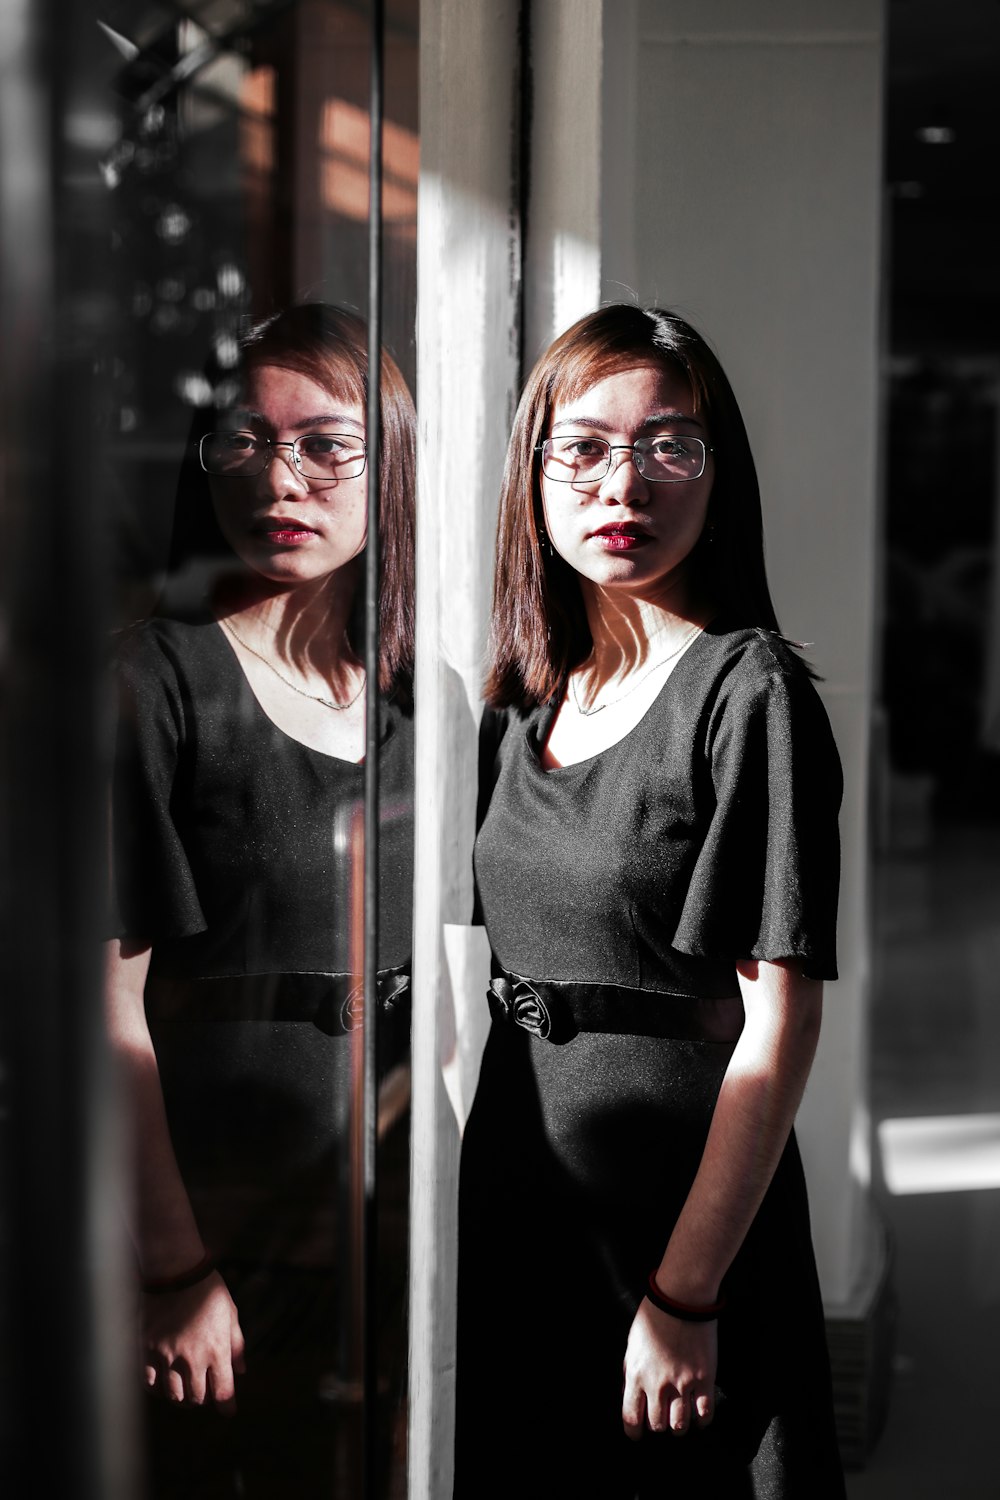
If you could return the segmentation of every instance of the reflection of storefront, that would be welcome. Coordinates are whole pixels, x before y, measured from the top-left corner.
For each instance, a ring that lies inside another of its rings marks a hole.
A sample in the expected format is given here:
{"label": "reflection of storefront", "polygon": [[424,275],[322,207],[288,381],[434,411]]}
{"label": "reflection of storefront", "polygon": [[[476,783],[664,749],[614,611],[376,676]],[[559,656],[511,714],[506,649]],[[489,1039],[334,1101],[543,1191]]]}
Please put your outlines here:
{"label": "reflection of storefront", "polygon": [[[10,7],[0,26],[2,92],[0,296],[5,313],[3,482],[5,523],[2,757],[4,787],[2,854],[4,996],[19,997],[0,1020],[2,1193],[0,1363],[4,1465],[43,1493],[139,1496],[131,1294],[133,1267],[121,1234],[122,1118],[103,1045],[95,934],[103,927],[104,799],[108,711],[103,684],[107,631],[147,613],[164,583],[179,467],[193,415],[223,407],[233,392],[238,332],[294,300],[328,300],[365,314],[368,293],[370,13],[366,7],[315,0],[253,4],[118,4]],[[417,169],[417,6],[386,6],[382,335],[413,384]],[[408,1137],[406,1069],[396,1068],[378,1116],[385,1157],[380,1222],[385,1360],[404,1372]],[[406,1393],[398,1378],[379,1418],[384,1475],[365,1492],[398,1495],[406,1483]],[[344,1424],[360,1435],[357,1369],[331,1369],[324,1398],[349,1412]],[[54,1347],[62,1370],[50,1399],[39,1400]]]}
{"label": "reflection of storefront", "polygon": [[[107,190],[110,268],[115,283],[117,326],[106,369],[109,466],[123,510],[116,536],[126,619],[163,568],[176,483],[176,462],[193,410],[210,405],[232,380],[236,330],[250,317],[261,318],[295,300],[329,300],[364,313],[368,294],[369,21],[363,11],[347,5],[280,1],[246,14],[221,5],[198,8],[197,19],[179,21],[159,6],[111,8],[102,15],[101,56],[114,139],[98,163]],[[416,26],[402,5],[388,16],[384,177],[383,323],[386,339],[412,386],[416,200]]]}

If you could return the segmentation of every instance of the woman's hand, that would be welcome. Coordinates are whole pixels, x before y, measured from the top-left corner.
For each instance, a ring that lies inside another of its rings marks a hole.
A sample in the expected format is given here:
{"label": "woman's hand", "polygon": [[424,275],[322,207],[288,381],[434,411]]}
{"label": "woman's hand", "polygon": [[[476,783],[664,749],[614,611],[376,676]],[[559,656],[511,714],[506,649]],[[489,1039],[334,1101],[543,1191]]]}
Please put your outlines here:
{"label": "woman's hand", "polygon": [[717,1322],[683,1322],[656,1308],[644,1297],[641,1301],[630,1330],[624,1363],[623,1422],[626,1434],[632,1441],[641,1438],[645,1424],[654,1432],[686,1432],[692,1422],[703,1427],[712,1420],[717,1359]]}
{"label": "woman's hand", "polygon": [[[131,1229],[142,1275],[159,1281],[202,1262],[205,1247],[173,1152],[153,1045],[144,1011],[144,990],[152,951],[148,942],[121,940],[107,945],[106,1003],[110,1043],[119,1065],[133,1116],[133,1138],[136,1143],[137,1190],[130,1202]],[[243,1371],[244,1342],[235,1305],[220,1275],[216,1272],[189,1287],[143,1294],[141,1352],[146,1383],[158,1397],[200,1405],[211,1400],[222,1411],[235,1410],[234,1374]]]}
{"label": "woman's hand", "polygon": [[[736,964],[747,1021],[733,1052],[716,1104],[701,1163],[655,1275],[658,1284],[692,1307],[716,1303],[722,1282],[762,1201],[786,1143],[808,1075],[818,1037],[822,1005],[822,983],[802,977],[794,960],[747,961]],[[692,1421],[704,1426],[712,1417],[717,1356],[717,1323],[687,1323],[658,1310],[644,1297],[632,1323],[626,1354],[623,1416],[626,1432],[632,1439],[641,1436],[644,1419],[654,1431],[685,1431]]]}
{"label": "woman's hand", "polygon": [[235,1305],[221,1276],[215,1271],[207,1279],[183,1290],[143,1295],[142,1352],[145,1384],[158,1396],[174,1402],[186,1401],[199,1406],[211,1400],[221,1412],[232,1413],[236,1408],[234,1375],[244,1372],[244,1341]]}

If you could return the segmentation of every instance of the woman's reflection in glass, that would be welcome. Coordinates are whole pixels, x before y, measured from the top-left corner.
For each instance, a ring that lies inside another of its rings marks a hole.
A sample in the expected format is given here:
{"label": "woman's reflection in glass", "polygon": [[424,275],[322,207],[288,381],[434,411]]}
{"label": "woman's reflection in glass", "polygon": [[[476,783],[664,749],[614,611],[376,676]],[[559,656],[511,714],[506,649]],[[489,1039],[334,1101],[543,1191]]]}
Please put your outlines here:
{"label": "woman's reflection in glass", "polygon": [[[155,1495],[325,1496],[347,1479],[342,1402],[329,1398],[350,1388],[351,1239],[345,1219],[350,1199],[351,1035],[357,1024],[358,910],[351,891],[351,842],[342,837],[363,803],[366,685],[359,628],[366,533],[367,332],[359,318],[324,304],[297,305],[253,329],[242,342],[241,381],[230,406],[209,408],[197,424],[183,472],[170,580],[158,612],[121,633],[116,652],[120,705],[113,797],[115,923],[107,954],[110,1034],[129,1089],[135,1163],[132,1231],[142,1283],[142,1365],[149,1392],[150,1488]],[[405,976],[410,948],[412,721],[414,410],[392,358],[382,354],[380,757],[380,991],[389,1046],[405,1033]]]}

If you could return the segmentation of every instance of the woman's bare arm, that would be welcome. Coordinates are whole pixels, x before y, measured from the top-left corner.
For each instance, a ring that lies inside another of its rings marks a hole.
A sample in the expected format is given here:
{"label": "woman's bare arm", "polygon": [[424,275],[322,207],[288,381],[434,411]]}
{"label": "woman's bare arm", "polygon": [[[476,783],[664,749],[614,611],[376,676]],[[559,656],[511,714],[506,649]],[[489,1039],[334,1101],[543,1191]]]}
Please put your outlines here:
{"label": "woman's bare arm", "polygon": [[[803,978],[794,960],[773,962],[746,961],[737,966],[747,1020],[724,1077],[699,1170],[657,1270],[657,1283],[670,1298],[696,1307],[716,1301],[723,1278],[745,1237],[769,1185],[790,1133],[815,1053],[822,1013],[822,982]],[[628,1436],[640,1437],[646,1419],[654,1430],[684,1431],[692,1417],[701,1423],[711,1420],[716,1361],[716,1324],[681,1322],[643,1299],[633,1322],[626,1353],[623,1419]]]}
{"label": "woman's bare arm", "polygon": [[[193,1267],[206,1252],[172,1147],[154,1050],[145,1016],[143,994],[152,950],[147,944],[122,940],[107,944],[105,993],[109,1039],[123,1076],[133,1149],[135,1189],[129,1204],[129,1226],[144,1279],[168,1279]],[[199,1404],[209,1397],[225,1410],[234,1406],[234,1372],[243,1368],[243,1340],[236,1309],[220,1276],[215,1273],[190,1288],[144,1296],[144,1362],[146,1383],[173,1401],[187,1399]]]}

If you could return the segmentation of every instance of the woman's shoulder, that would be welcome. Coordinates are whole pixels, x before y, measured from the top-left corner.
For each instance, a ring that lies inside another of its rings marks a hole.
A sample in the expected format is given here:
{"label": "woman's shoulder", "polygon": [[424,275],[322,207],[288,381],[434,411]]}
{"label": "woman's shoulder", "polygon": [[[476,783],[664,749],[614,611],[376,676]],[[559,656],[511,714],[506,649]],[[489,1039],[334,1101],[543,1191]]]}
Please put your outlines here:
{"label": "woman's shoulder", "polygon": [[110,648],[112,666],[119,680],[134,687],[175,684],[196,684],[202,679],[211,680],[217,678],[220,666],[219,645],[225,646],[215,620],[191,621],[156,615],[137,620],[112,633]]}
{"label": "woman's shoulder", "polygon": [[117,659],[197,656],[212,651],[219,638],[219,628],[213,618],[194,620],[162,615],[150,615],[130,622],[112,632],[111,637],[112,654]]}
{"label": "woman's shoulder", "polygon": [[816,687],[816,674],[797,646],[778,633],[757,626],[717,630],[713,637],[716,669],[707,693],[707,726],[709,742],[716,752],[745,745],[755,737],[774,745],[793,744],[810,747],[816,755],[836,762],[838,757],[827,710]]}
{"label": "woman's shoulder", "polygon": [[746,701],[775,692],[809,698],[818,697],[814,689],[815,672],[802,653],[803,648],[776,632],[758,626],[729,626],[723,621],[711,623],[705,630],[706,652],[706,670],[704,675],[711,682],[711,697]]}

